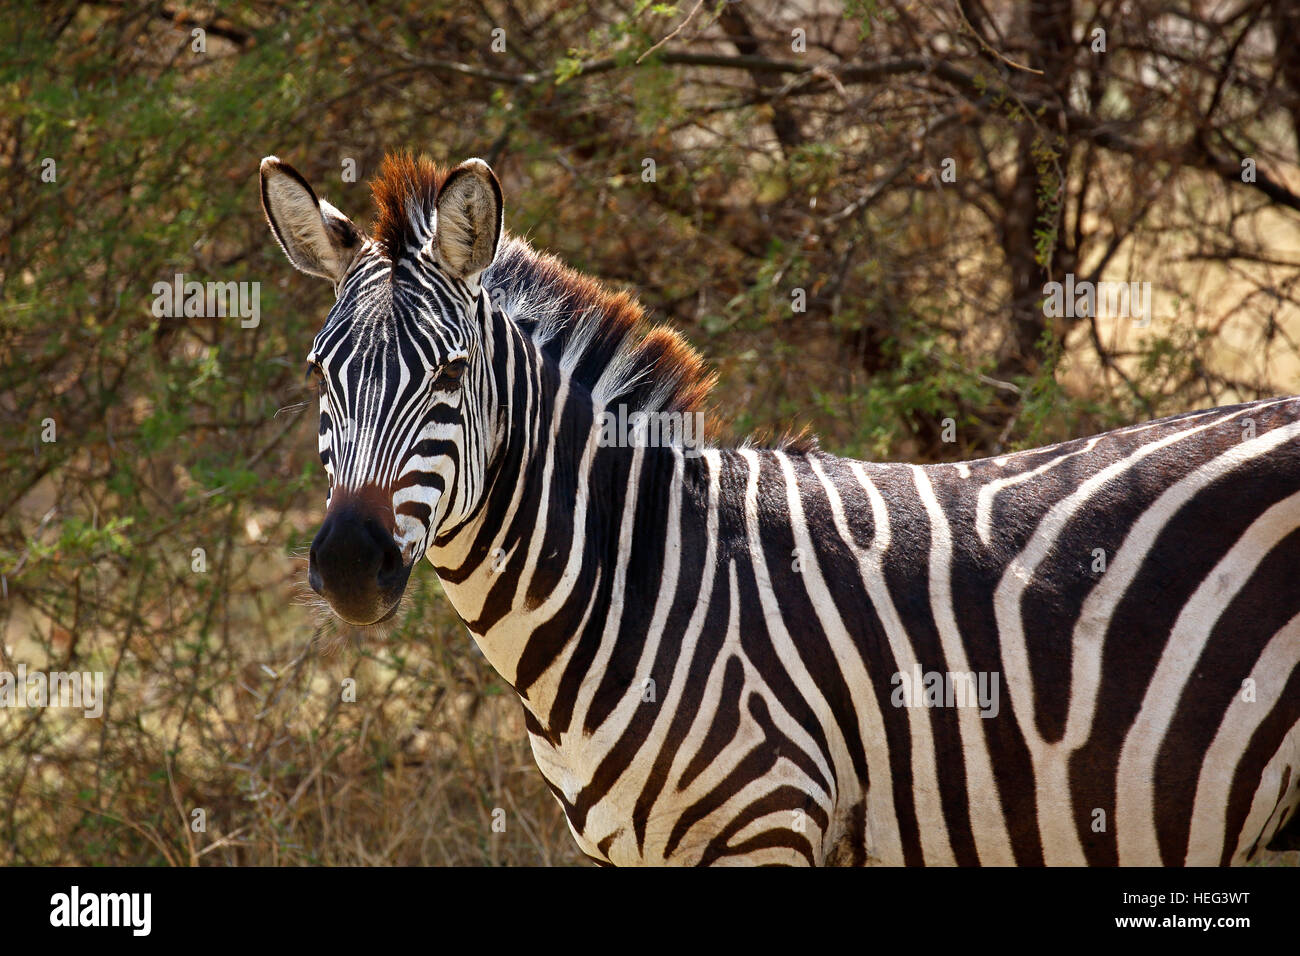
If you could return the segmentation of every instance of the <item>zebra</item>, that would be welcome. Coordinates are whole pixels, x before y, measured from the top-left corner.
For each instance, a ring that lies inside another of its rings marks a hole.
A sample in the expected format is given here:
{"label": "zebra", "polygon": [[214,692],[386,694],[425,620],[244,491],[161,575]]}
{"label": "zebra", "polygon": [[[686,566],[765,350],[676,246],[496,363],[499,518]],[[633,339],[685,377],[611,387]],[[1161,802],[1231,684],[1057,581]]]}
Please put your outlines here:
{"label": "zebra", "polygon": [[369,234],[316,194],[301,173],[272,155],[261,162],[261,201],[270,230],[294,267],[332,282],[337,297],[306,359],[320,391],[319,452],[330,482],[324,520],[310,548],[308,580],[342,621],[369,635],[394,619],[413,565],[426,557],[483,656],[520,697],[532,752],[582,852],[601,865],[1228,865],[1256,861],[1291,837],[1300,784],[1300,398],[1278,398],[1182,414],[1034,450],[954,464],[877,463],[834,457],[805,437],[749,442],[602,440],[611,414],[699,415],[715,378],[678,332],[649,324],[640,305],[505,232],[502,187],[487,163],[475,158],[449,169],[399,153],[386,157],[372,186],[376,215]]}

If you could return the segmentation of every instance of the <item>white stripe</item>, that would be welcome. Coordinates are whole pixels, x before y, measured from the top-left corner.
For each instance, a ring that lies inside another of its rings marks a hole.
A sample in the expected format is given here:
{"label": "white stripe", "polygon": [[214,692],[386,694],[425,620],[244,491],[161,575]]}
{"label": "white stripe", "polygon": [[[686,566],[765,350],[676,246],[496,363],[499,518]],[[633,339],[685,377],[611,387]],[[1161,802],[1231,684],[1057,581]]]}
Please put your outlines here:
{"label": "white stripe", "polygon": [[[1015,861],[989,756],[983,723],[979,710],[973,707],[957,707],[957,715],[966,775],[966,788],[972,834],[981,865],[1011,866]],[[929,567],[929,590],[931,609],[949,673],[968,673],[970,668],[954,612],[951,573],[953,546],[949,525],[924,469],[913,465],[912,474],[920,498],[926,508],[931,524]]]}

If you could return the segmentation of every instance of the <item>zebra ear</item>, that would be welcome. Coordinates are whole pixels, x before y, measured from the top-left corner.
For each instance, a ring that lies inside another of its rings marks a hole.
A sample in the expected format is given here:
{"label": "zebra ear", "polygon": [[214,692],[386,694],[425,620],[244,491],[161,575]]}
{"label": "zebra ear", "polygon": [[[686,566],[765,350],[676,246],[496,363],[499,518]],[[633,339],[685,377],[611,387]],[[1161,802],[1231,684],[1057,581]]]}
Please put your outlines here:
{"label": "zebra ear", "polygon": [[269,155],[260,162],[261,202],[268,225],[291,263],[301,271],[328,279],[337,285],[363,245],[363,236],[352,222],[329,203],[319,199],[304,177],[293,167]]}
{"label": "zebra ear", "polygon": [[503,228],[503,200],[500,184],[488,164],[480,159],[474,158],[461,163],[449,173],[440,190],[436,201],[437,215],[434,246],[443,264],[458,278],[473,281],[495,259]]}

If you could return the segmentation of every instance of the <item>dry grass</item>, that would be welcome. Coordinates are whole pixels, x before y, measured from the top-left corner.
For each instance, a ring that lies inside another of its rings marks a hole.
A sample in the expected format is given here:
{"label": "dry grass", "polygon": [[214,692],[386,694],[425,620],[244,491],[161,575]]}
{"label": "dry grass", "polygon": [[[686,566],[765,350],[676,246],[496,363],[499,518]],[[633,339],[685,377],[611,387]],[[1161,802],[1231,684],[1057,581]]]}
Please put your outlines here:
{"label": "dry grass", "polygon": [[[155,610],[150,627],[119,635],[93,626],[74,636],[35,609],[6,604],[3,634],[6,661],[57,670],[75,645],[79,669],[103,669],[109,689],[104,717],[93,720],[63,709],[0,710],[0,863],[63,865],[550,865],[582,862],[558,806],[532,762],[518,701],[490,669],[444,601],[432,570],[418,569],[405,615],[387,637],[358,644],[317,620],[319,609],[279,597],[301,592],[301,560],[275,554],[263,543],[237,588],[225,595],[223,622],[204,639],[178,629],[167,644],[166,617]],[[169,603],[179,606],[203,597],[183,585],[174,589]],[[246,591],[259,576],[264,583],[256,599]],[[196,833],[196,811],[201,811],[206,827]]]}

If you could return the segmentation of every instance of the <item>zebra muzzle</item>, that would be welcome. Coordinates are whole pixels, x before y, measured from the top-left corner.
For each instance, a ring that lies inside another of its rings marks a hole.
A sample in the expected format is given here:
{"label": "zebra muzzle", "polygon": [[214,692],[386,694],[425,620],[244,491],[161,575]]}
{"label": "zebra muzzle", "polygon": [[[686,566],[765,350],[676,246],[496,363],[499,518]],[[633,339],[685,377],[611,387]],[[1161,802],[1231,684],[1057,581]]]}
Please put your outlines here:
{"label": "zebra muzzle", "polygon": [[356,508],[346,507],[327,515],[312,544],[309,556],[308,580],[311,587],[326,600],[337,615],[349,624],[364,626],[377,623],[392,615],[403,594],[411,568],[403,562],[401,552],[384,523]]}

